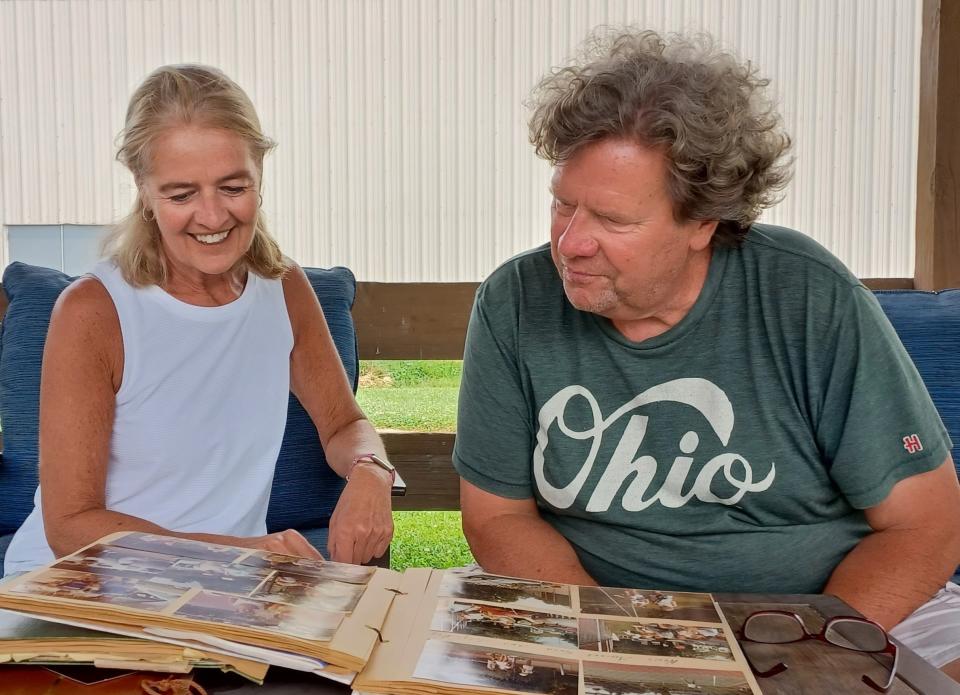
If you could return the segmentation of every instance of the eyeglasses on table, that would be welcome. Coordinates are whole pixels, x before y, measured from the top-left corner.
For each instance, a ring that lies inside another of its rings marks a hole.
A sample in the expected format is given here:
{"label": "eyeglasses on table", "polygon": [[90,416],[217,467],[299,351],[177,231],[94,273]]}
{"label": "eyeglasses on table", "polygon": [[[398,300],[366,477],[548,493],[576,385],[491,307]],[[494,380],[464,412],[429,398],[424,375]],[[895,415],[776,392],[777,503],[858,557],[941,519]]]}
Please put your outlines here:
{"label": "eyeglasses on table", "polygon": [[[878,624],[865,618],[850,616],[839,616],[829,619],[818,634],[810,632],[799,615],[786,611],[766,610],[750,614],[744,621],[739,634],[739,640],[767,644],[786,644],[809,640],[816,640],[854,651],[873,654],[889,654],[892,658],[892,666],[885,684],[880,685],[867,675],[862,675],[862,681],[878,692],[887,692],[892,685],[896,674],[899,655],[896,645],[891,642],[885,630]],[[748,662],[755,675],[762,678],[772,677],[788,669],[783,661],[764,671],[757,670],[747,656]]]}

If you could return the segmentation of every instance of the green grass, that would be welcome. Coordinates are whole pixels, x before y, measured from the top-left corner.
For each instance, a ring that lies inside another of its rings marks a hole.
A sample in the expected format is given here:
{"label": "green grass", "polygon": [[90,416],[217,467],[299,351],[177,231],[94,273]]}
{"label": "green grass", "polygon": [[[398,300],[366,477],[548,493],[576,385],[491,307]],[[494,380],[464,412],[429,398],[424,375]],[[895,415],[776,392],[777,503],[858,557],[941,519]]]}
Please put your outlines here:
{"label": "green grass", "polygon": [[474,559],[461,530],[459,512],[394,512],[395,533],[391,547],[391,569],[402,571],[409,567],[432,567],[441,569],[474,563]]}
{"label": "green grass", "polygon": [[369,381],[371,386],[393,386],[397,387],[428,386],[459,387],[461,372],[461,362],[456,360],[363,360],[360,369],[362,387],[365,380]]}
{"label": "green grass", "polygon": [[376,428],[428,432],[446,432],[455,431],[456,423],[456,411],[458,391],[456,387],[408,387],[404,388],[380,388],[364,389],[358,392],[357,401],[369,419]]}
{"label": "green grass", "polygon": [[[461,361],[390,361],[377,360],[360,362],[360,386],[356,400],[376,428],[424,432],[455,431],[458,392],[461,372]],[[395,533],[391,547],[391,568],[401,571],[409,567],[447,568],[469,564],[474,561],[461,529],[460,512],[394,512]]]}
{"label": "green grass", "polygon": [[457,398],[462,364],[458,361],[362,361],[360,372],[360,387],[357,398],[359,404],[375,427],[382,429],[393,429],[409,431],[454,431],[456,426]]}

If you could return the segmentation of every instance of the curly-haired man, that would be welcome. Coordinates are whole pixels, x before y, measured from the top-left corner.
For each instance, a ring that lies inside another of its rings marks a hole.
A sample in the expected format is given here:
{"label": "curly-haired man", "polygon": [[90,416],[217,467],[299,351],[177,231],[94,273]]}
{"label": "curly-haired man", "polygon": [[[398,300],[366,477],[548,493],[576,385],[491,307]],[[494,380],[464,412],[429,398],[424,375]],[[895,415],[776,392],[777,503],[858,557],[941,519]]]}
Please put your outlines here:
{"label": "curly-haired man", "polygon": [[[834,257],[802,233],[754,222],[789,179],[789,141],[753,67],[714,47],[708,39],[631,32],[594,38],[580,59],[547,75],[534,94],[530,137],[538,153],[553,163],[551,242],[507,261],[481,285],[468,332],[454,462],[460,475],[464,530],[477,559],[489,572],[578,583],[683,590],[835,594],[897,635],[938,666],[960,671],[960,587],[947,582],[960,561],[960,492],[946,432],[914,367],[871,292]],[[913,433],[923,447],[903,447],[903,433]]]}

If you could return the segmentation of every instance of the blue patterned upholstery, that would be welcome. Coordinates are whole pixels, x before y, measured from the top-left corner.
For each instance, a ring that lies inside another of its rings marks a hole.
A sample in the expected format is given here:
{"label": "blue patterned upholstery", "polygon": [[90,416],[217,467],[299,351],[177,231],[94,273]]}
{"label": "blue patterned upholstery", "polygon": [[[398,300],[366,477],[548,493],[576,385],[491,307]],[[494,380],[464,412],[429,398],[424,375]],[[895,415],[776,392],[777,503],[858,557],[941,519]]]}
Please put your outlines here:
{"label": "blue patterned upholstery", "polygon": [[935,292],[904,290],[875,291],[876,296],[915,364],[953,441],[953,459],[960,475],[960,288]]}
{"label": "blue patterned upholstery", "polygon": [[[4,271],[2,283],[10,304],[0,327],[0,419],[3,429],[3,455],[0,461],[0,489],[4,498],[0,508],[0,562],[11,535],[31,511],[37,482],[39,389],[42,352],[52,309],[59,295],[73,279],[58,271],[14,262]],[[324,538],[326,526],[344,482],[328,468],[315,428],[299,402],[291,395],[286,430],[278,459],[268,516],[268,528],[272,531],[295,527],[309,537]],[[346,268],[304,268],[319,299],[349,379],[355,390],[358,376],[358,359],[351,310],[356,288],[353,274]]]}
{"label": "blue patterned upholstery", "polygon": [[[876,296],[915,364],[927,388],[950,435],[953,445],[952,453],[955,466],[960,476],[960,289],[951,289],[938,292],[903,290],[876,291]],[[960,584],[960,567],[952,580]]]}

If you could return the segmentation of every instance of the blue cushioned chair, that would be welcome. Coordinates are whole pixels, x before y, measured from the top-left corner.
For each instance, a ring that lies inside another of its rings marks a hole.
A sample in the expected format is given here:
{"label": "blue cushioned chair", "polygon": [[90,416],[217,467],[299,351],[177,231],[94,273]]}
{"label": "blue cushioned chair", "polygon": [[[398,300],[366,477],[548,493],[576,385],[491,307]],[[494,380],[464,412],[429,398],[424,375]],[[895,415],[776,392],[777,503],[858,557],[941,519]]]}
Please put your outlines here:
{"label": "blue cushioned chair", "polygon": [[[0,419],[3,429],[3,451],[0,463],[0,564],[13,534],[32,509],[34,493],[37,485],[39,388],[42,353],[52,308],[60,294],[73,279],[58,271],[14,262],[4,272],[1,283],[10,303],[0,328]],[[327,465],[316,430],[302,406],[291,393],[286,429],[276,468],[267,520],[268,532],[296,528],[325,553],[328,522],[344,483]],[[340,267],[330,269],[304,268],[319,299],[349,380],[355,391],[358,377],[358,359],[355,333],[351,313],[356,287],[355,278],[349,269]]]}
{"label": "blue cushioned chair", "polygon": [[[938,292],[927,292],[912,290],[886,290],[874,292],[915,364],[936,406],[953,442],[952,456],[960,476],[960,289],[949,289]],[[960,567],[953,581],[960,583]]]}

